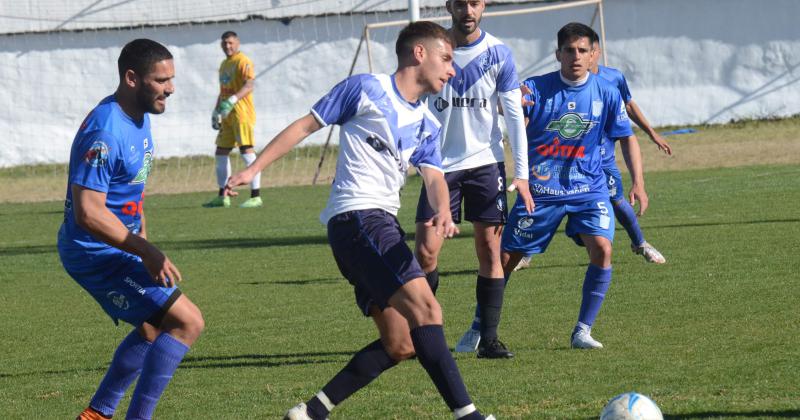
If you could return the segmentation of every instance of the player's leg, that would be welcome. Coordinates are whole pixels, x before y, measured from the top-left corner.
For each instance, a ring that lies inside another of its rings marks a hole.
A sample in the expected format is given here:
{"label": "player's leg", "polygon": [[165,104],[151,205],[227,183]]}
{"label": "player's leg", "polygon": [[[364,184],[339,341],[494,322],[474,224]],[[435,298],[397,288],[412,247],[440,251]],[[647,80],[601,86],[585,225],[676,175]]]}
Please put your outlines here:
{"label": "player's leg", "polygon": [[[415,257],[424,271],[426,279],[435,295],[439,285],[438,256],[444,241],[443,237],[435,234],[435,228],[424,225],[434,216],[434,211],[428,203],[427,188],[423,185],[421,190],[416,212],[415,241]],[[463,175],[462,171],[445,173],[445,179],[448,185],[450,201],[450,207],[454,223],[459,224],[461,220],[461,194],[460,181]]]}
{"label": "player's leg", "polygon": [[645,240],[643,233],[639,225],[635,210],[631,204],[624,198],[624,188],[621,175],[617,167],[612,167],[603,169],[606,176],[610,198],[616,218],[626,231],[631,240],[631,249],[635,253],[643,256],[646,261],[658,264],[664,264],[666,261],[662,254]]}
{"label": "player's leg", "polygon": [[614,214],[608,199],[588,201],[579,205],[568,206],[569,214],[566,231],[567,235],[573,238],[577,243],[586,247],[589,254],[590,261],[586,271],[582,291],[582,299],[577,322],[571,336],[571,347],[585,349],[603,348],[602,344],[591,336],[591,329],[600,310],[612,278],[612,244],[614,232]]}
{"label": "player's leg", "polygon": [[150,419],[161,396],[172,378],[175,371],[190,347],[202,333],[205,325],[201,312],[187,296],[180,294],[165,311],[156,313],[146,322],[157,329],[146,326],[139,329],[146,334],[157,334],[146,354],[144,359],[140,376],[134,391],[126,418],[141,419]]}
{"label": "player's leg", "polygon": [[[238,123],[237,144],[239,145],[240,155],[246,166],[250,166],[256,159],[256,153],[254,149],[254,128],[252,124],[244,123]],[[261,207],[263,203],[260,193],[261,179],[261,171],[254,176],[250,184],[251,190],[251,194],[250,198],[242,203],[239,207],[244,208],[254,208]]]}
{"label": "player's leg", "polygon": [[217,146],[215,152],[215,170],[216,178],[219,189],[216,197],[203,205],[205,207],[230,207],[230,197],[224,196],[224,188],[228,178],[231,176],[231,165],[229,155],[235,144],[235,139],[232,128],[224,121],[217,136],[216,142]]}

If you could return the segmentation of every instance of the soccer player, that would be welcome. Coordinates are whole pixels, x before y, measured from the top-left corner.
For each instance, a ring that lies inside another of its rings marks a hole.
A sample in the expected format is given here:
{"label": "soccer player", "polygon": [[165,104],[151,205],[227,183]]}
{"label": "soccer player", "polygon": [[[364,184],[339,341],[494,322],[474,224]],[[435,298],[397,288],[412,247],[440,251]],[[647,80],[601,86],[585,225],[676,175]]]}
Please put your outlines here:
{"label": "soccer player", "polygon": [[[529,213],[534,209],[528,185],[528,172],[524,120],[520,103],[519,81],[510,49],[496,38],[479,27],[485,4],[484,0],[448,0],[446,6],[452,20],[451,34],[455,40],[454,63],[456,74],[438,95],[432,95],[428,100],[428,106],[442,124],[442,161],[450,196],[450,210],[455,223],[460,223],[462,200],[464,204],[464,218],[473,223],[478,267],[476,289],[477,307],[475,323],[479,325],[479,335],[467,333],[456,346],[456,351],[477,352],[478,358],[510,358],[514,356],[498,338],[497,330],[505,283],[500,257],[500,238],[507,215],[506,182],[502,133],[498,123],[498,102],[502,105],[514,159],[514,184]],[[426,187],[422,186],[416,217],[415,253],[434,292],[439,284],[438,257],[444,241],[427,222],[436,211],[427,200]]]}
{"label": "soccer player", "polygon": [[139,377],[125,418],[132,419],[150,419],[163,392],[185,354],[204,329],[204,321],[200,311],[176,286],[182,275],[169,258],[148,241],[143,207],[144,187],[152,166],[154,146],[148,114],[159,114],[165,111],[166,100],[173,92],[174,65],[171,53],[159,43],[146,39],[137,39],[124,46],[118,60],[119,84],[115,93],[102,100],[83,121],[72,143],[63,223],[58,234],[58,250],[63,265],[68,274],[95,299],[116,324],[121,319],[135,327],[119,345],[104,378],[87,408],[77,418],[81,420],[110,419],[130,384]]}
{"label": "soccer player", "polygon": [[[230,153],[235,146],[239,147],[241,158],[248,167],[256,158],[254,147],[254,128],[256,116],[252,92],[254,88],[255,71],[252,61],[239,50],[240,42],[238,35],[232,31],[227,31],[221,35],[221,46],[226,57],[219,66],[220,91],[215,108],[212,114],[212,128],[219,130],[216,140],[217,147],[215,152],[216,170],[216,177],[219,188],[218,196],[203,205],[206,207],[231,207],[231,197],[224,195],[224,186],[231,174]],[[256,208],[264,205],[260,194],[260,185],[261,177],[259,172],[250,183],[251,197],[240,204],[240,208]]]}
{"label": "soccer player", "polygon": [[[607,179],[609,193],[616,218],[626,231],[631,239],[631,248],[633,252],[644,257],[646,261],[658,264],[663,264],[667,261],[658,250],[646,241],[637,219],[636,212],[629,202],[625,200],[621,174],[616,164],[615,157],[615,142],[604,135],[601,145],[602,167]],[[668,155],[672,155],[671,146],[653,129],[632,97],[623,73],[617,69],[598,65],[601,52],[599,38],[593,40],[591,72],[608,81],[619,89],[630,119],[639,126],[662,151]]]}
{"label": "soccer player", "polygon": [[529,215],[525,206],[519,199],[510,212],[508,224],[502,239],[504,272],[508,277],[523,255],[544,253],[563,218],[567,217],[566,234],[588,250],[590,262],[583,282],[583,296],[576,325],[571,335],[571,347],[585,349],[601,348],[602,344],[591,336],[591,328],[601,307],[612,278],[611,258],[614,229],[614,213],[601,164],[600,148],[604,136],[620,141],[624,158],[632,176],[632,186],[629,196],[631,203],[639,201],[641,214],[648,208],[648,198],[645,191],[638,141],[632,131],[623,100],[618,89],[604,79],[591,73],[592,41],[597,34],[589,27],[579,23],[569,23],[560,29],[557,36],[556,58],[560,63],[560,71],[529,78],[522,83],[530,91],[533,104],[524,107],[525,116],[529,119],[527,127],[529,162],[531,169],[530,188],[537,205],[533,216]]}
{"label": "soccer player", "polygon": [[310,113],[289,125],[270,142],[252,165],[229,180],[226,190],[248,183],[256,173],[283,155],[310,134],[329,124],[340,124],[340,150],[330,198],[319,219],[327,225],[329,242],[339,269],[354,287],[356,302],[364,314],[371,317],[381,337],[355,354],[348,364],[313,397],[288,411],[286,419],[325,419],[333,408],[399,362],[416,355],[456,419],[485,419],[472,403],[445,340],[441,309],[418,263],[404,241],[404,233],[395,217],[400,205],[399,193],[410,163],[418,168],[426,186],[430,203],[436,210],[427,222],[436,235],[447,238],[458,232],[450,214],[439,145],[440,125],[421,100],[424,95],[440,91],[453,75],[451,41],[448,33],[434,22],[416,22],[404,27],[396,42],[398,69],[393,75],[375,74],[356,75],[342,81],[313,106]]}

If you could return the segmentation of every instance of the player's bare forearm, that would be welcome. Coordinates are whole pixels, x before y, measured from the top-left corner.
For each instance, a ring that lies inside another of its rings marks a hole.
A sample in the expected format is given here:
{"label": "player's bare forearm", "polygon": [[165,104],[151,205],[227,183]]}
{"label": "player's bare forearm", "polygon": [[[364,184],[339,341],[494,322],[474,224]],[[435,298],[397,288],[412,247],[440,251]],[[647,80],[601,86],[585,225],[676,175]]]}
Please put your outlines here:
{"label": "player's bare forearm", "polygon": [[240,99],[243,98],[254,90],[254,79],[248,79],[244,84],[240,90],[235,93],[235,96]]}
{"label": "player's bare forearm", "polygon": [[443,173],[436,169],[428,167],[421,167],[420,172],[423,178],[427,193],[427,197],[432,209],[435,209],[435,215],[426,225],[434,228],[437,235],[449,238],[459,233],[458,229],[452,220],[452,216],[449,206],[449,191]]}
{"label": "player's bare forearm", "polygon": [[625,162],[631,176],[632,182],[632,186],[630,191],[629,198],[632,206],[638,200],[640,207],[638,213],[640,216],[644,214],[649,205],[649,200],[645,190],[642,160],[638,140],[634,134],[620,139],[621,148]]}
{"label": "player's bare forearm", "polygon": [[650,124],[634,100],[630,100],[626,105],[626,111],[633,122],[648,135],[652,142],[658,146],[658,148],[668,155],[672,155],[672,150],[668,143],[662,138]]}
{"label": "player's bare forearm", "polygon": [[140,224],[140,229],[138,235],[142,238],[146,240],[147,239],[146,222],[144,210],[140,208],[140,217],[141,215]]}

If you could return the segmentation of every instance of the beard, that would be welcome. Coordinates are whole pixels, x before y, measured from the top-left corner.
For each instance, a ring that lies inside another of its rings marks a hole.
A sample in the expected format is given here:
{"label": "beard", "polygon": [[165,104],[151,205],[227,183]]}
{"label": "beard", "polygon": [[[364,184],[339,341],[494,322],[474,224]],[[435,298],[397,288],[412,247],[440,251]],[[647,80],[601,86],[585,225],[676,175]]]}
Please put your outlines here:
{"label": "beard", "polygon": [[143,89],[140,89],[136,94],[136,101],[139,108],[148,113],[155,114],[160,114],[165,111],[165,107],[159,107],[156,102],[156,100],[159,97],[151,92],[147,92]]}

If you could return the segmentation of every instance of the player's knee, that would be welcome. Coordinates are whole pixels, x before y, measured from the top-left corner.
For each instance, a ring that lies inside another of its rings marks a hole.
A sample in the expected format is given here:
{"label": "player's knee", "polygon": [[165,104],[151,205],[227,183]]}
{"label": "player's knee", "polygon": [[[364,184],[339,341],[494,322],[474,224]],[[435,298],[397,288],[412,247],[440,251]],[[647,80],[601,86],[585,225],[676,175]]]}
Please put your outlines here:
{"label": "player's knee", "polygon": [[431,293],[430,299],[425,299],[417,303],[411,308],[414,315],[414,322],[417,326],[432,325],[442,325],[442,313],[441,308],[437,300],[436,300]]}
{"label": "player's knee", "polygon": [[393,341],[385,345],[385,349],[390,358],[395,361],[398,362],[409,359],[415,355],[415,351],[410,336],[406,339]]}
{"label": "player's knee", "polygon": [[429,272],[436,268],[438,255],[438,250],[433,247],[428,246],[424,244],[419,244],[416,248],[416,254],[418,261],[425,272]]}

